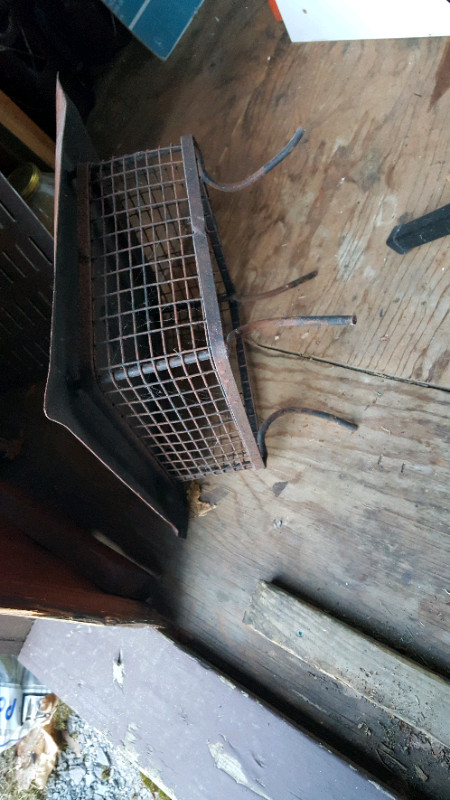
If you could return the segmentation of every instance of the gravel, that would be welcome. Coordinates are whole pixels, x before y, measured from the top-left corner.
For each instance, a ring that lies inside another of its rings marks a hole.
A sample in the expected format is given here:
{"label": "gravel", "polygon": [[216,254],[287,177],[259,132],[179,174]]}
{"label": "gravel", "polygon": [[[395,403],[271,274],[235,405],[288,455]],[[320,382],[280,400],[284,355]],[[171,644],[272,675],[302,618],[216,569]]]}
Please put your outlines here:
{"label": "gravel", "polygon": [[67,720],[67,747],[60,751],[55,769],[49,777],[46,789],[46,800],[154,800],[161,796],[157,791],[153,792],[144,785],[140,771],[126,759],[120,751],[112,747],[101,733],[93,729],[73,712]]}

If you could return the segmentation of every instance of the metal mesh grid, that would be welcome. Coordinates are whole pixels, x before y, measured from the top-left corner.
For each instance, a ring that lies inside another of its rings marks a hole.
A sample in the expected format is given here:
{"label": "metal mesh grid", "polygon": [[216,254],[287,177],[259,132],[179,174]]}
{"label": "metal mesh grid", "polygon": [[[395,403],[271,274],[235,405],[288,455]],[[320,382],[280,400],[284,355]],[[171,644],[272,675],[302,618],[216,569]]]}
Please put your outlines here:
{"label": "metal mesh grid", "polygon": [[[222,323],[225,339],[230,331],[239,328],[240,320],[237,301],[232,298],[235,293],[235,288],[228,272],[218,231],[206,186],[201,182],[200,187],[210,254],[217,290]],[[238,384],[241,388],[240,394],[253,435],[256,439],[258,431],[258,423],[255,410],[247,366],[245,344],[242,338],[238,337],[229,355],[232,370]]]}
{"label": "metal mesh grid", "polygon": [[[175,146],[116,159],[90,167],[90,215],[93,313],[94,323],[94,366],[101,389],[129,427],[169,473],[186,480],[214,473],[252,467],[251,458],[234,419],[231,405],[223,387],[210,351],[204,303],[199,284],[199,267],[195,255],[189,202],[181,146]],[[217,293],[223,295],[224,289],[220,271],[216,268]],[[229,327],[232,320],[227,312],[221,321]]]}

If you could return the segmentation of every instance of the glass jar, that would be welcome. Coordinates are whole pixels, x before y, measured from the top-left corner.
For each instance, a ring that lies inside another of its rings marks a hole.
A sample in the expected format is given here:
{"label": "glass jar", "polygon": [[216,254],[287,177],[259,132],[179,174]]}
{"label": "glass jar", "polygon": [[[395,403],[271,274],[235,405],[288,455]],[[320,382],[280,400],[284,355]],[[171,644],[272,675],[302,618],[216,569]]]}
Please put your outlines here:
{"label": "glass jar", "polygon": [[55,183],[54,174],[43,172],[34,164],[30,163],[26,163],[16,168],[9,176],[8,179],[11,184],[27,203],[34,212],[38,218],[53,236],[54,228],[54,203]]}

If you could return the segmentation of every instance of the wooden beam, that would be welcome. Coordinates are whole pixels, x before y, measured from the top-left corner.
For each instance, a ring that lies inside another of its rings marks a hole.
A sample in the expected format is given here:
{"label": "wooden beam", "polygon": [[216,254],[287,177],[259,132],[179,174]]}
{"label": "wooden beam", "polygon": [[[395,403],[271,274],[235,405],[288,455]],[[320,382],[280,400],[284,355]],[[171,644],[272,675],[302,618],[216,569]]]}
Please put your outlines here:
{"label": "wooden beam", "polygon": [[259,634],[309,665],[314,670],[327,676],[340,684],[344,692],[352,691],[377,706],[381,712],[397,718],[426,737],[446,747],[450,747],[450,684],[437,675],[328,614],[272,585],[260,581],[243,621]]}
{"label": "wooden beam", "polygon": [[0,516],[71,567],[76,573],[86,578],[103,591],[110,594],[141,601],[150,597],[154,588],[154,578],[140,567],[93,537],[89,530],[80,528],[66,515],[62,514],[48,504],[43,504],[13,484],[0,480]]}
{"label": "wooden beam", "polygon": [[53,169],[55,165],[55,144],[48,135],[37,126],[4,92],[0,90],[0,114],[1,124],[24,144],[37,156],[46,164]]}
{"label": "wooden beam", "polygon": [[36,543],[6,521],[0,519],[0,614],[34,617],[45,616],[87,622],[98,622],[107,624],[145,622],[154,621],[155,617],[149,606],[139,602],[112,595],[101,591],[90,581],[79,575],[68,565]]}
{"label": "wooden beam", "polygon": [[25,640],[29,633],[32,625],[32,620],[26,618],[22,616],[18,616],[0,615],[0,654],[18,656]]}
{"label": "wooden beam", "polygon": [[[146,626],[109,628],[82,626],[42,620],[36,622],[21,652],[20,661],[93,726],[102,730],[114,745],[123,747],[130,758],[175,800],[318,800],[384,800],[393,796],[366,775],[237,686],[224,675],[181,647],[159,630]],[[113,668],[120,656],[122,679],[113,681]]]}

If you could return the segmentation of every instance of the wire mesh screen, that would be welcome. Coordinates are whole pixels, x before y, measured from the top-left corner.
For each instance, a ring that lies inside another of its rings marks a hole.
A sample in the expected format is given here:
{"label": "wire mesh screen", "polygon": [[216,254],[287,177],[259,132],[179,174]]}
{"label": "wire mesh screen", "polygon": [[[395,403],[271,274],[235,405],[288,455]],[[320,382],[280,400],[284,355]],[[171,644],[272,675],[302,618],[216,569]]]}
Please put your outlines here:
{"label": "wire mesh screen", "polygon": [[[94,367],[100,388],[123,421],[171,475],[187,480],[213,473],[253,467],[251,452],[236,421],[236,411],[224,387],[211,351],[206,298],[202,296],[199,263],[195,253],[190,201],[181,145],[113,159],[90,167],[90,240],[94,339]],[[224,312],[220,324],[230,329],[232,323],[221,271],[216,262],[214,271],[217,291]],[[213,258],[216,247],[210,245]]]}

